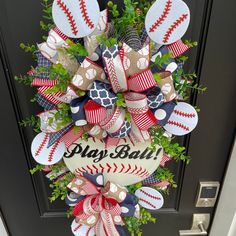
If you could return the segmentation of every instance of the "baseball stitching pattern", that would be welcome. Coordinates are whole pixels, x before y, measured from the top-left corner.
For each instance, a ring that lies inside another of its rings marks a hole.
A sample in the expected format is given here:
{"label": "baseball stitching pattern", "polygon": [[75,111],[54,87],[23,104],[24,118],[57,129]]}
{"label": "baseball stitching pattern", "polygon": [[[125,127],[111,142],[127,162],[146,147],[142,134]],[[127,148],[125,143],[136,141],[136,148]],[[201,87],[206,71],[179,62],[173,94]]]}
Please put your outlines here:
{"label": "baseball stitching pattern", "polygon": [[73,231],[75,232],[82,227],[82,225],[78,225]]}
{"label": "baseball stitching pattern", "polygon": [[87,24],[90,29],[93,29],[94,27],[94,25],[92,21],[88,15],[88,14],[85,2],[84,0],[79,0],[80,9],[82,14],[82,16],[86,24]]}
{"label": "baseball stitching pattern", "polygon": [[141,192],[145,195],[153,199],[158,200],[162,200],[158,197],[156,197],[146,192],[142,189],[140,189],[140,193]]}
{"label": "baseball stitching pattern", "polygon": [[78,31],[75,21],[75,20],[72,15],[72,14],[69,10],[69,9],[66,5],[66,4],[61,1],[63,0],[57,0],[57,4],[64,13],[66,16],[68,20],[72,31],[74,35],[77,35]]}
{"label": "baseball stitching pattern", "polygon": [[121,88],[118,81],[117,75],[115,70],[114,63],[112,59],[107,58],[107,64],[109,69],[108,71],[110,80],[112,81],[112,85],[116,87],[114,89],[118,91],[121,89]]}
{"label": "baseball stitching pattern", "polygon": [[171,125],[176,126],[183,129],[187,131],[189,131],[189,127],[186,126],[178,122],[172,121],[168,121],[168,124]]}
{"label": "baseball stitching pattern", "polygon": [[142,114],[148,111],[148,107],[146,106],[142,108],[128,108],[129,112],[135,114]]}
{"label": "baseball stitching pattern", "polygon": [[42,142],[37,150],[36,149],[35,157],[39,156],[40,153],[47,143],[47,142],[49,138],[49,134],[46,134]]}
{"label": "baseball stitching pattern", "polygon": [[156,209],[156,206],[152,204],[152,203],[145,199],[141,198],[139,198],[139,201],[141,201],[147,204],[153,208]]}
{"label": "baseball stitching pattern", "polygon": [[189,14],[182,14],[169,28],[164,36],[163,41],[163,43],[167,43],[171,35],[175,30],[183,21],[187,19],[188,15]]}
{"label": "baseball stitching pattern", "polygon": [[180,116],[188,118],[194,118],[196,115],[193,113],[188,113],[177,110],[174,110],[174,113]]}
{"label": "baseball stitching pattern", "polygon": [[57,148],[60,143],[59,141],[57,142],[56,142],[54,146],[53,146],[51,151],[50,152],[48,157],[48,161],[51,162],[53,160],[53,156]]}
{"label": "baseball stitching pattern", "polygon": [[129,174],[141,177],[142,178],[150,175],[147,169],[140,166],[138,167],[136,164],[133,168],[129,163],[126,167],[124,164],[120,164],[120,166],[119,166],[115,163],[111,164],[105,163],[107,164],[101,164],[97,165],[93,164],[94,165],[88,165],[85,167],[78,168],[75,170],[76,174],[80,175],[84,173],[85,172],[91,173],[93,176],[93,174],[102,173],[117,173]]}
{"label": "baseball stitching pattern", "polygon": [[166,3],[164,10],[162,14],[150,28],[149,31],[150,33],[155,31],[163,22],[167,17],[171,9],[172,3],[172,1],[170,0],[168,0]]}
{"label": "baseball stitching pattern", "polygon": [[102,128],[106,129],[107,130],[108,130],[114,125],[121,114],[121,110],[120,109],[116,109],[114,113],[112,114],[110,118],[107,122],[106,124],[101,123],[103,124],[101,124]]}

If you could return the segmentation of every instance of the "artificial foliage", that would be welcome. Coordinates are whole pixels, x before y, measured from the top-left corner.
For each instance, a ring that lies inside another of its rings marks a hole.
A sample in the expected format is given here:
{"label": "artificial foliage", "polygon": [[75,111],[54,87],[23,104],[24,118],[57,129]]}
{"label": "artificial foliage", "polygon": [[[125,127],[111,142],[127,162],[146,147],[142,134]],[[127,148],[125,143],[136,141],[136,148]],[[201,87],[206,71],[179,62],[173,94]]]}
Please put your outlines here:
{"label": "artificial foliage", "polygon": [[[122,10],[119,10],[117,5],[110,1],[107,4],[110,22],[116,31],[108,38],[106,33],[99,34],[96,38],[100,45],[104,45],[109,48],[117,44],[121,46],[120,38],[124,36],[128,26],[136,29],[136,33],[140,35],[145,27],[145,17],[150,8],[155,1],[149,2],[142,0],[138,1],[124,0],[124,6]],[[58,83],[45,91],[45,95],[61,92],[64,93],[74,77],[61,63],[52,64],[41,67],[32,67],[30,71],[35,71],[33,76],[31,72],[24,76],[16,76],[15,78],[18,82],[31,87],[34,78],[43,73],[47,73],[50,81],[58,80]],[[157,147],[161,146],[165,154],[172,160],[177,162],[182,161],[188,164],[191,159],[186,152],[186,148],[182,146],[174,140],[174,136],[168,136],[161,125],[156,124],[149,129],[151,140],[150,150],[156,151]],[[197,75],[193,72],[185,72],[184,66],[172,72],[174,87],[181,101],[187,101],[194,90],[202,93],[206,91],[206,88],[197,83]],[[50,170],[53,174],[49,178],[51,181],[49,185],[52,191],[49,201],[53,202],[59,199],[64,200],[67,196],[69,192],[68,185],[76,176],[74,173],[68,172],[58,179],[57,176],[66,166],[62,159],[60,162],[50,166]],[[155,223],[156,220],[149,211],[141,207],[139,217],[125,217],[124,222],[131,236],[138,235],[142,235],[142,224]],[[72,121],[70,104],[62,102],[56,106],[56,112],[53,117],[49,118],[49,126],[56,120],[57,125],[56,129],[60,130]],[[165,165],[158,167],[154,174],[155,178],[161,182],[169,182],[168,187],[158,186],[153,187],[164,194],[168,194],[170,188],[177,188],[174,175]],[[43,14],[43,18],[40,22],[40,26],[43,32],[46,32],[41,39],[46,40],[48,31],[54,27],[52,12],[52,2],[49,0],[42,0]],[[74,60],[80,57],[86,57],[89,55],[82,41],[76,42],[71,39],[67,39],[66,42],[69,46],[60,50]],[[171,52],[156,57],[151,67],[163,71],[173,56]],[[21,121],[20,125],[24,127],[31,126],[36,133],[41,133],[39,116],[32,116]],[[125,97],[122,91],[117,94],[116,106],[125,110],[125,118],[129,123],[132,119],[127,107]],[[33,60],[35,60],[38,49],[37,45],[32,45],[21,43],[20,46],[25,52],[32,53]],[[128,191],[133,194],[139,189],[146,185],[142,182],[127,186]],[[46,166],[39,164],[30,170],[31,174],[38,172],[45,172]],[[174,59],[182,65],[189,59],[186,55],[181,55]],[[86,96],[86,91],[78,88],[74,88],[76,93],[81,97]],[[198,45],[190,40],[185,40],[184,42],[190,49]],[[90,134],[86,130],[80,138],[85,141],[90,138]],[[154,73],[154,78],[157,84],[161,82],[161,75],[158,73]],[[155,49],[155,43],[150,40],[150,53],[153,53]],[[81,127],[74,126],[72,131],[76,134],[81,131]],[[72,216],[73,207],[70,207],[67,214],[69,218]]]}

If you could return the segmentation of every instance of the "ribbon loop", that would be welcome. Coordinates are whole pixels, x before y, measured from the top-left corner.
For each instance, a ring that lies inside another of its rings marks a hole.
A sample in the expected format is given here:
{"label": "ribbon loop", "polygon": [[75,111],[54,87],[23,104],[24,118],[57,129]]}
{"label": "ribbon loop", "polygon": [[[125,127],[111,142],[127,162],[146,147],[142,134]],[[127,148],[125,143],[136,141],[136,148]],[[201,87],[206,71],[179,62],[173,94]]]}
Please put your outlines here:
{"label": "ribbon loop", "polygon": [[127,82],[126,75],[122,61],[119,53],[118,46],[119,45],[115,45],[109,49],[107,46],[103,53],[103,57],[106,67],[110,83],[111,83],[113,90],[115,93],[127,91],[128,87]]}
{"label": "ribbon loop", "polygon": [[99,81],[95,81],[92,86],[88,93],[88,96],[97,103],[104,107],[108,109],[110,109],[114,108],[117,98],[115,94],[111,91],[109,90],[111,89],[110,85],[103,83]]}
{"label": "ribbon loop", "polygon": [[142,92],[146,90],[155,86],[156,86],[156,82],[151,71],[149,69],[137,74],[136,74],[132,76],[128,79],[128,85],[130,90],[137,92]]}
{"label": "ribbon loop", "polygon": [[127,105],[128,111],[132,114],[143,114],[147,112],[149,108],[148,107],[147,99],[146,95],[132,92],[129,92],[125,94],[126,107]]}

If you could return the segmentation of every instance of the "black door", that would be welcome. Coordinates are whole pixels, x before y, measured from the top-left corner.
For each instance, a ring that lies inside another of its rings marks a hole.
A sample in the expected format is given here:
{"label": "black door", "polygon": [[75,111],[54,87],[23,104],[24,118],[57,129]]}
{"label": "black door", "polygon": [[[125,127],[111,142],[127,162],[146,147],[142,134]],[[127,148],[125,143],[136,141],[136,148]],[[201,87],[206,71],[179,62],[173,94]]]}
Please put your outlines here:
{"label": "black door", "polygon": [[[186,166],[181,163],[168,165],[175,174],[175,178],[178,184],[178,188],[172,191],[166,198],[165,208],[156,213],[157,223],[148,225],[144,229],[144,235],[158,235],[175,236],[179,235],[178,231],[184,229],[190,229],[193,213],[211,213],[211,219],[214,214],[214,208],[195,208],[195,199],[199,181],[222,181],[233,139],[235,128],[235,90],[236,86],[235,61],[236,24],[234,10],[236,6],[236,2],[232,0],[225,1],[217,0],[188,0],[187,3],[190,7],[192,14],[191,26],[186,37],[200,42],[198,48],[190,54],[190,61],[186,68],[190,70],[195,70],[199,76],[201,83],[208,87],[207,93],[203,96],[192,95],[192,103],[201,108],[200,122],[197,130],[191,135],[182,140],[192,158],[191,164]],[[31,57],[22,52],[19,48],[20,42],[40,42],[41,35],[38,24],[41,18],[41,8],[40,1],[25,0],[19,1],[1,0],[0,5],[0,48],[1,52],[0,75],[1,116],[0,129],[1,138],[0,173],[0,209],[11,236],[60,236],[71,235],[70,222],[65,216],[66,208],[62,202],[50,204],[48,198],[50,194],[48,183],[42,175],[38,174],[32,177],[27,170],[34,165],[30,153],[30,144],[34,134],[30,129],[22,130],[17,121],[36,113],[37,109],[34,105],[28,102],[32,96],[32,90],[19,85],[13,79],[14,75],[25,74],[32,63]]]}

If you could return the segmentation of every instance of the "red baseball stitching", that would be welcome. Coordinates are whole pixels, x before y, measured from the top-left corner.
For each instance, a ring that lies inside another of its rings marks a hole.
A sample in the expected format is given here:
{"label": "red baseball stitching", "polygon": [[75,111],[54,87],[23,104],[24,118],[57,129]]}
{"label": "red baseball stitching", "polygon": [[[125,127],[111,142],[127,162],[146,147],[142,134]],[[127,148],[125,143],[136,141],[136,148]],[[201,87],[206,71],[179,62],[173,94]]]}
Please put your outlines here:
{"label": "red baseball stitching", "polygon": [[154,205],[150,202],[142,198],[139,198],[139,201],[141,201],[149,205],[153,208],[156,209],[156,206]]}
{"label": "red baseball stitching", "polygon": [[168,124],[171,125],[176,126],[183,129],[187,131],[189,131],[189,127],[186,126],[180,123],[175,121],[170,121],[169,119]]}
{"label": "red baseball stitching", "polygon": [[108,68],[109,77],[111,81],[112,86],[116,86],[115,87],[116,90],[120,90],[121,88],[119,84],[117,76],[114,65],[113,59],[107,58],[107,62]]}
{"label": "red baseball stitching", "polygon": [[105,129],[108,130],[114,125],[121,114],[122,113],[120,109],[118,107],[113,114],[109,117],[107,118],[109,119],[105,119],[105,121],[99,124]]}
{"label": "red baseball stitching", "polygon": [[60,143],[59,141],[57,142],[56,142],[52,148],[52,149],[49,154],[48,158],[48,162],[51,162],[53,160],[53,156],[57,148]]}
{"label": "red baseball stitching", "polygon": [[126,167],[122,162],[119,167],[116,163],[109,164],[107,163],[104,165],[100,164],[98,165],[92,164],[94,165],[88,165],[85,167],[78,168],[75,170],[76,174],[82,175],[84,171],[92,174],[101,172],[102,173],[106,172],[107,173],[119,173],[130,174],[138,176],[142,178],[150,175],[147,169],[142,167],[143,166],[137,167],[137,165],[136,164],[133,168],[129,163]]}
{"label": "red baseball stitching", "polygon": [[92,29],[94,28],[94,25],[88,14],[85,1],[83,0],[79,0],[80,9],[81,9],[82,16],[85,22],[91,30]]}
{"label": "red baseball stitching", "polygon": [[160,26],[167,17],[171,9],[172,3],[172,1],[168,0],[166,3],[164,10],[162,14],[150,28],[149,31],[150,33],[155,31],[157,28],[158,27]]}
{"label": "red baseball stitching", "polygon": [[183,21],[187,19],[188,14],[182,14],[169,28],[164,36],[163,41],[163,43],[167,43],[171,35],[174,31]]}
{"label": "red baseball stitching", "polygon": [[140,189],[140,192],[149,197],[156,200],[162,200],[160,199],[162,198],[156,197],[146,192],[142,189]]}
{"label": "red baseball stitching", "polygon": [[44,147],[47,143],[49,136],[49,134],[46,134],[42,142],[38,148],[35,153],[35,157],[39,156],[40,153]]}
{"label": "red baseball stitching", "polygon": [[196,115],[193,113],[188,113],[177,110],[174,110],[174,113],[180,116],[186,117],[189,118],[194,118]]}
{"label": "red baseball stitching", "polygon": [[138,114],[142,114],[148,111],[149,107],[148,109],[148,106],[146,106],[142,108],[130,108],[128,107],[129,112],[131,113]]}
{"label": "red baseball stitching", "polygon": [[83,226],[81,225],[77,226],[73,231],[75,232],[80,228]]}
{"label": "red baseball stitching", "polygon": [[77,35],[78,31],[78,29],[76,25],[75,19],[74,19],[72,14],[69,10],[69,9],[66,5],[66,4],[61,1],[63,0],[57,0],[57,4],[64,13],[66,16],[68,20],[72,31],[74,35]]}

